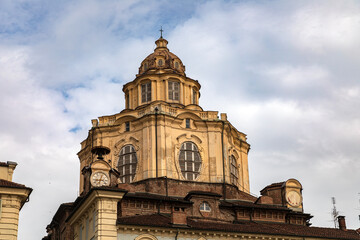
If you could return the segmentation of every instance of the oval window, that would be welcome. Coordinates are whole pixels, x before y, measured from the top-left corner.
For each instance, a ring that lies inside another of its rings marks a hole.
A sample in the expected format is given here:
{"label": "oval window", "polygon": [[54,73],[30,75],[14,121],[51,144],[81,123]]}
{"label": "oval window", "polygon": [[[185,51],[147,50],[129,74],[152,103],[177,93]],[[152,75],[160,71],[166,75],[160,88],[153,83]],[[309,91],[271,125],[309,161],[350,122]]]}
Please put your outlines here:
{"label": "oval window", "polygon": [[195,180],[199,175],[202,162],[197,146],[192,142],[184,142],[181,146],[180,150],[179,159],[179,163],[183,177],[188,180]]}
{"label": "oval window", "polygon": [[120,174],[120,180],[124,183],[130,183],[134,180],[137,164],[137,157],[135,149],[132,145],[125,145],[120,151],[120,153],[117,168]]}

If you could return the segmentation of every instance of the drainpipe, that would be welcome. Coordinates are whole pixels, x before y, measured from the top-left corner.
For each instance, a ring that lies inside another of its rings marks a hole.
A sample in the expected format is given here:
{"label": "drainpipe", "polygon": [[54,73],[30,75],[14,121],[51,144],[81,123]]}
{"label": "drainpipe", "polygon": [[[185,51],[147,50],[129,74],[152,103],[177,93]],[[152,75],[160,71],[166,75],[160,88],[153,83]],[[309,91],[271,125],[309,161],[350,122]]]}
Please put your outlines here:
{"label": "drainpipe", "polygon": [[155,142],[156,158],[156,178],[158,178],[158,146],[157,131],[157,122],[158,110],[159,112],[158,107],[155,107],[154,111],[155,109]]}
{"label": "drainpipe", "polygon": [[93,153],[91,151],[93,148],[93,143],[94,131],[94,127],[92,127],[91,132],[91,150],[90,148],[91,156],[91,164],[93,161]]}
{"label": "drainpipe", "polygon": [[222,132],[221,136],[222,150],[222,157],[223,173],[223,193],[224,201],[226,201],[226,192],[225,175],[225,167],[224,150],[224,129],[225,123],[226,122],[222,121]]}
{"label": "drainpipe", "polygon": [[179,234],[179,230],[177,228],[177,234],[176,232],[175,240],[177,240],[178,234]]}
{"label": "drainpipe", "polygon": [[166,187],[165,185],[166,189],[166,197],[168,197],[168,179],[166,175],[165,177],[165,181]]}

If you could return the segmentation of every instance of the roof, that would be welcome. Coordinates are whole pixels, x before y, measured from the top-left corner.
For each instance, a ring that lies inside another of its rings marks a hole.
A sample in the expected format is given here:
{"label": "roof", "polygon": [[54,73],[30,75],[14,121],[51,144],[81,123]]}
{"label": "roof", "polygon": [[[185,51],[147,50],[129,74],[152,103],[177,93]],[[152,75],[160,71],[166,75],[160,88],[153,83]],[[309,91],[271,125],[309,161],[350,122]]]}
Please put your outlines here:
{"label": "roof", "polygon": [[286,182],[284,181],[282,182],[273,183],[269,185],[268,185],[261,190],[260,192],[262,192],[266,189],[276,187],[280,187]]}
{"label": "roof", "polygon": [[50,224],[51,225],[58,222],[62,215],[63,215],[67,212],[65,211],[71,211],[74,205],[74,202],[70,202],[66,203],[62,203],[59,207],[55,214],[54,215],[52,220]]}
{"label": "roof", "polygon": [[14,182],[2,179],[0,179],[0,187],[5,187],[16,188],[27,189],[31,189],[31,188],[24,186],[26,185],[16,183]]}
{"label": "roof", "polygon": [[234,207],[249,208],[255,208],[272,209],[288,211],[292,211],[288,208],[280,205],[268,204],[257,204],[252,202],[246,201],[221,201],[221,206],[229,207],[236,206]]}
{"label": "roof", "polygon": [[[93,188],[83,196],[79,196],[72,204],[74,206],[71,207],[73,207],[72,211],[68,217],[66,221],[68,221],[75,213],[86,200],[91,194],[93,191],[100,190],[104,190],[114,192],[122,192],[126,193],[127,191],[123,189],[111,187],[109,186],[103,186],[99,187],[95,187]],[[71,204],[71,203],[67,203],[70,204]]]}
{"label": "roof", "polygon": [[[332,239],[347,239],[351,240],[360,239],[360,235],[354,230],[343,230],[331,228],[313,227],[298,225],[288,224],[245,221],[235,223],[215,221],[211,221],[199,219],[194,219],[188,218],[186,228],[188,229],[204,231],[214,231],[229,232],[247,234],[261,234],[278,235],[289,236],[312,237]],[[154,214],[150,215],[123,217],[118,218],[117,224],[122,225],[130,225],[145,226],[158,227],[179,228],[179,225],[172,225],[170,215],[162,214]]]}
{"label": "roof", "polygon": [[12,161],[2,162],[0,160],[0,166],[4,166],[15,165],[16,167],[17,163]]}
{"label": "roof", "polygon": [[191,196],[196,195],[204,196],[213,197],[220,198],[222,195],[216,193],[205,191],[191,191],[186,195],[185,199],[189,199]]}
{"label": "roof", "polygon": [[129,198],[139,198],[146,199],[159,200],[173,202],[189,203],[190,204],[192,202],[184,200],[182,197],[168,196],[161,195],[159,194],[155,194],[143,192],[128,192],[124,197],[124,199]]}

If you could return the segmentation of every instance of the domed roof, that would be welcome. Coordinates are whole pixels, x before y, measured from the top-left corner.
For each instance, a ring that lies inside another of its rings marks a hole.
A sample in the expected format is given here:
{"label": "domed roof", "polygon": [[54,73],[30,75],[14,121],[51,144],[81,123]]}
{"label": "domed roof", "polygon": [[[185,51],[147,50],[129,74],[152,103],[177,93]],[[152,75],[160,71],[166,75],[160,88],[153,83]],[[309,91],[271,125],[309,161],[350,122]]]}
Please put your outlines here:
{"label": "domed roof", "polygon": [[185,67],[180,59],[167,48],[168,41],[161,37],[155,42],[157,47],[155,48],[154,53],[149,55],[143,60],[139,69],[139,74],[149,74],[169,72],[177,73],[185,76]]}

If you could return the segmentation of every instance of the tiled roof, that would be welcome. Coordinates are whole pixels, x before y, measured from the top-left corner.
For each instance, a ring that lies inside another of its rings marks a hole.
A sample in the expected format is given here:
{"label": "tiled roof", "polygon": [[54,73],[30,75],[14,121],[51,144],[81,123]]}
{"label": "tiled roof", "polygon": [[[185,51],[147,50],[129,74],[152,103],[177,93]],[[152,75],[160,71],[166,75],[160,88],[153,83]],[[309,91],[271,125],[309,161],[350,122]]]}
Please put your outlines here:
{"label": "tiled roof", "polygon": [[148,226],[163,227],[171,227],[172,225],[170,219],[170,215],[160,214],[154,214],[150,215],[146,215],[140,216],[141,215],[121,217],[117,219],[117,224],[134,225]]}
{"label": "tiled roof", "polygon": [[239,196],[238,199],[242,199],[243,200],[255,202],[257,199],[257,197],[251,195],[245,192],[241,191],[238,192]]}
{"label": "tiled roof", "polygon": [[261,192],[268,188],[275,187],[281,187],[285,182],[284,181],[282,182],[273,183],[263,188],[260,192]]}
{"label": "tiled roof", "polygon": [[[187,228],[194,230],[207,231],[214,231],[229,232],[247,234],[266,234],[273,235],[292,236],[309,237],[322,238],[335,239],[358,240],[360,239],[360,235],[354,230],[347,230],[345,231],[337,229],[329,228],[311,227],[298,225],[274,223],[265,223],[245,221],[236,223],[223,222],[217,221],[205,221],[201,219],[193,219],[187,218]],[[179,228],[179,226],[173,226],[171,223],[170,215],[160,214],[154,214],[152,215],[148,215],[124,217],[119,217],[116,224],[125,225],[152,226],[153,227],[174,227]]]}
{"label": "tiled roof", "polygon": [[190,203],[192,202],[186,201],[181,197],[170,196],[166,196],[158,194],[155,194],[143,192],[138,192],[132,193],[134,192],[129,192],[123,197],[126,198],[143,198],[157,200],[170,201],[175,202]]}
{"label": "tiled roof", "polygon": [[0,187],[4,187],[19,188],[29,188],[25,186],[26,185],[16,183],[11,181],[3,180],[5,179],[0,179]]}
{"label": "tiled roof", "polygon": [[255,208],[272,209],[283,210],[288,211],[292,211],[288,208],[283,206],[270,204],[272,205],[264,204],[256,204],[252,202],[244,201],[221,201],[221,206],[226,206],[230,207],[235,206],[247,208]]}
{"label": "tiled roof", "polygon": [[189,199],[190,197],[194,195],[207,196],[220,198],[222,195],[216,193],[204,191],[190,191],[185,198],[185,199]]}

